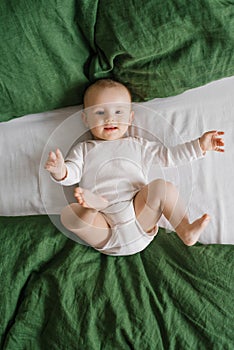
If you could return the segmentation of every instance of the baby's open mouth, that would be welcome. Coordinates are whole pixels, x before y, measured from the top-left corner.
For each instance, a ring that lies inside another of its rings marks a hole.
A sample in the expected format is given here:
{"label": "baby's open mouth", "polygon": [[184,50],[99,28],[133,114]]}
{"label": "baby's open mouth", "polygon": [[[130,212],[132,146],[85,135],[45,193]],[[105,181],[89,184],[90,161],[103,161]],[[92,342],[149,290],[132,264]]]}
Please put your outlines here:
{"label": "baby's open mouth", "polygon": [[112,130],[116,130],[119,128],[115,126],[107,126],[103,128],[105,129],[103,130],[112,131]]}

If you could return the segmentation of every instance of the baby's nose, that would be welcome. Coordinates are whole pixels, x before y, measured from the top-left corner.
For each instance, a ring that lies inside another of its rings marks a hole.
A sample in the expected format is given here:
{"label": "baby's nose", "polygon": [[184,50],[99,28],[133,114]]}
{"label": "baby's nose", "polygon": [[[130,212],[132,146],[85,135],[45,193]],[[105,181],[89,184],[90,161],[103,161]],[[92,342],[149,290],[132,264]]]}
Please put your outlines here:
{"label": "baby's nose", "polygon": [[114,121],[114,116],[113,116],[110,114],[108,114],[105,118],[105,123],[107,123],[113,121]]}

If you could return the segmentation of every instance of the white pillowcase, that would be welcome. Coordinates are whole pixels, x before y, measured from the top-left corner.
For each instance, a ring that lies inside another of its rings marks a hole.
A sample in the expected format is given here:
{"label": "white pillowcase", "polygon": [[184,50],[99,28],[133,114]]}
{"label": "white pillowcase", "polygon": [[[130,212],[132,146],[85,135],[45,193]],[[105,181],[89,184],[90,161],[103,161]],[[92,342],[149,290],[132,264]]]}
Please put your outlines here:
{"label": "white pillowcase", "polygon": [[[179,187],[192,221],[206,212],[210,214],[212,220],[200,238],[201,243],[234,243],[234,236],[232,232],[234,225],[234,202],[233,198],[234,188],[234,179],[233,115],[234,77],[229,77],[169,98],[155,99],[146,103],[134,104],[135,116],[134,124],[139,127],[137,133],[151,139],[158,139],[168,146],[187,141],[198,137],[208,130],[225,130],[225,153],[208,152],[205,158],[178,168],[162,169],[156,165],[152,171],[152,178],[159,177],[171,181]],[[65,155],[76,140],[87,138],[87,128],[82,124],[81,113],[82,106],[75,106],[38,114],[29,115],[6,122],[0,123],[0,150],[1,154],[0,191],[0,215],[9,216],[44,214],[58,214],[67,203],[73,201],[73,188],[64,188],[51,181],[50,177],[44,166],[49,151],[60,148]],[[161,226],[171,229],[168,222],[163,217],[160,221]],[[134,135],[134,127],[129,132]]]}

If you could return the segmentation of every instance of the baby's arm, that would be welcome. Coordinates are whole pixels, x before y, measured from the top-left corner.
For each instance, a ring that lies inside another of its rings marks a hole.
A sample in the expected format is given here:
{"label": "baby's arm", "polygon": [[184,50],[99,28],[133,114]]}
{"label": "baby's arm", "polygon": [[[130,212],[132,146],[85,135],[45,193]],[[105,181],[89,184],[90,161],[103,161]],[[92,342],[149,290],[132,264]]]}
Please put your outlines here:
{"label": "baby's arm", "polygon": [[50,152],[46,163],[45,165],[45,169],[50,172],[50,173],[56,181],[61,181],[66,177],[67,173],[67,168],[65,164],[63,156],[60,150],[58,149],[57,148],[56,152]]}
{"label": "baby's arm", "polygon": [[[48,170],[53,177],[57,181],[61,181],[66,178],[68,173],[68,169],[66,165],[61,151],[58,148],[55,153],[51,151],[49,154],[47,161],[45,165],[45,169]],[[88,189],[84,189],[77,187],[74,191],[74,195],[80,205],[87,208],[93,208],[97,210],[103,209],[107,207],[109,203],[106,199],[87,190]]]}
{"label": "baby's arm", "polygon": [[223,131],[219,131],[213,130],[215,131],[210,131],[203,134],[199,139],[200,146],[203,153],[204,155],[206,152],[207,151],[211,151],[224,152],[224,149],[220,147],[224,147],[224,140],[220,137],[218,136],[223,135],[224,135],[224,132]]}

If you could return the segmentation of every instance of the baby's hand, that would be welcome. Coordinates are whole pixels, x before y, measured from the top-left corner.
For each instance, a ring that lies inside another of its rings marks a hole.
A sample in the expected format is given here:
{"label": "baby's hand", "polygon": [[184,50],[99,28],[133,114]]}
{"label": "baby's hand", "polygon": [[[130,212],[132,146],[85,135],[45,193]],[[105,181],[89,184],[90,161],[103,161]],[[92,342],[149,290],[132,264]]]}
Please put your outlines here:
{"label": "baby's hand", "polygon": [[214,130],[216,131],[210,131],[205,133],[201,136],[199,140],[201,149],[202,149],[203,153],[204,153],[207,151],[211,151],[224,152],[224,149],[220,147],[224,147],[224,143],[223,138],[220,138],[219,135],[224,135],[224,132],[222,131],[218,131]]}
{"label": "baby's hand", "polygon": [[49,171],[54,178],[59,181],[60,180],[62,180],[66,175],[67,170],[65,165],[63,156],[60,150],[58,148],[55,153],[51,151],[49,154],[47,161],[44,168]]}

